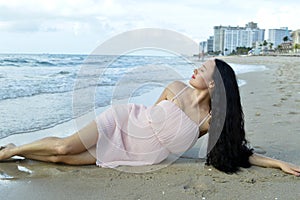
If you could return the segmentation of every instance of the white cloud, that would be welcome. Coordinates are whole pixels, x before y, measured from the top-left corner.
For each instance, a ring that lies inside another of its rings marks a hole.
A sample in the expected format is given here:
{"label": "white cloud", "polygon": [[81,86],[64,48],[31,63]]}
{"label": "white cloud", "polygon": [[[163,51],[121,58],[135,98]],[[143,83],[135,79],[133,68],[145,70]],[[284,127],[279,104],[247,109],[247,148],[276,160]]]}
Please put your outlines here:
{"label": "white cloud", "polygon": [[[283,2],[267,0],[262,1],[258,0],[247,1],[247,2],[236,0],[220,0],[200,1],[188,0],[184,1],[176,0],[167,0],[163,1],[159,0],[146,1],[128,0],[59,0],[44,1],[30,0],[0,0],[0,41],[5,40],[4,33],[18,34],[20,44],[26,39],[26,33],[34,33],[41,36],[54,37],[62,39],[69,36],[74,39],[74,43],[86,42],[87,37],[96,44],[108,38],[124,31],[139,28],[151,27],[158,28],[166,28],[186,34],[196,40],[204,40],[213,34],[213,26],[220,25],[242,26],[251,21],[257,22],[259,27],[264,29],[275,28],[286,26],[290,29],[296,29],[300,28],[297,21],[297,12],[300,8],[297,1],[287,0]],[[0,53],[4,49],[0,46]],[[14,43],[13,38],[10,38],[12,43]],[[86,43],[80,46],[88,46]],[[61,51],[65,51],[63,45]],[[18,51],[12,48],[11,51]],[[43,44],[47,47],[47,42]]]}
{"label": "white cloud", "polygon": [[299,6],[289,6],[286,5],[282,6],[274,7],[266,9],[262,8],[259,8],[256,15],[256,20],[260,22],[262,27],[266,27],[270,29],[273,28],[287,27],[290,29],[295,29],[300,28],[299,24],[296,18],[298,18],[296,16],[300,8]]}

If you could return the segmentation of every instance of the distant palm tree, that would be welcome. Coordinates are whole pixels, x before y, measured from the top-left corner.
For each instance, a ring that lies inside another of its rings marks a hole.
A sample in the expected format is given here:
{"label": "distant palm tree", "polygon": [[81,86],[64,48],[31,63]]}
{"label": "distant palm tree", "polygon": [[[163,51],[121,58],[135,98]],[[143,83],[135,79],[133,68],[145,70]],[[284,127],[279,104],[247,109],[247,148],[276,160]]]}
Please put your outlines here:
{"label": "distant palm tree", "polygon": [[274,44],[270,42],[269,45],[269,47],[271,50]]}
{"label": "distant palm tree", "polygon": [[300,44],[296,43],[295,45],[294,43],[294,50],[297,54],[298,53],[298,49],[300,49]]}
{"label": "distant palm tree", "polygon": [[264,39],[263,46],[267,46],[268,42],[265,40]]}
{"label": "distant palm tree", "polygon": [[286,35],[283,39],[284,42],[287,42],[289,39],[288,35],[287,37]]}
{"label": "distant palm tree", "polygon": [[277,49],[279,53],[282,53],[282,45],[278,45]]}

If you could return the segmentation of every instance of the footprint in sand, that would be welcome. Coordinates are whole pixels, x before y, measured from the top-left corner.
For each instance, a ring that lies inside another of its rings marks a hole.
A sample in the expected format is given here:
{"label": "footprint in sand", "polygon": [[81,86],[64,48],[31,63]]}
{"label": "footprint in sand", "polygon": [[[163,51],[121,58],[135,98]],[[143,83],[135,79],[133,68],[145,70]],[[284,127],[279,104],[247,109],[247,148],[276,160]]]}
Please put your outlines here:
{"label": "footprint in sand", "polygon": [[275,107],[281,107],[283,105],[281,103],[277,103],[272,105]]}
{"label": "footprint in sand", "polygon": [[292,94],[287,94],[284,96],[288,97],[292,97]]}
{"label": "footprint in sand", "polygon": [[300,113],[297,112],[291,111],[287,113],[290,114],[295,115]]}

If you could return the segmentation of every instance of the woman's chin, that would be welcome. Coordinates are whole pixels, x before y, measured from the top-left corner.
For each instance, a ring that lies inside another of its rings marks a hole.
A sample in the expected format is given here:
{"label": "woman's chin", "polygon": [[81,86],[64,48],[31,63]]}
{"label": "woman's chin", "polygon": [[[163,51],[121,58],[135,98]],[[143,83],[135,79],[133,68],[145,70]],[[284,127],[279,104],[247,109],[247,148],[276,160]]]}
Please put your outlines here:
{"label": "woman's chin", "polygon": [[189,81],[189,85],[194,88],[196,88],[198,87],[194,85],[196,84],[194,84],[192,79],[190,80]]}

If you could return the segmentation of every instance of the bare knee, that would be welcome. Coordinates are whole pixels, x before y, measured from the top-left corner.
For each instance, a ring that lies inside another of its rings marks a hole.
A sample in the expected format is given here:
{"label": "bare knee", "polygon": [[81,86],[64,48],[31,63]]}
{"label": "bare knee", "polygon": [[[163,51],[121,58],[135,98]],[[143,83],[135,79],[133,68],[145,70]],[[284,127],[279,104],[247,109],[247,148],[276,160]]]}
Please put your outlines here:
{"label": "bare knee", "polygon": [[57,155],[71,155],[81,153],[81,152],[86,150],[85,146],[79,141],[75,141],[69,138],[61,138],[56,141],[54,147],[55,145],[55,151]]}
{"label": "bare knee", "polygon": [[58,156],[59,155],[67,155],[72,153],[72,146],[67,143],[66,143],[63,141],[58,141],[56,145],[55,146],[55,150]]}
{"label": "bare knee", "polygon": [[[47,143],[51,143],[50,146],[51,146],[53,155],[64,155],[68,154],[71,150],[70,145],[63,139],[65,138],[53,137],[48,137],[43,139],[41,139],[47,141]],[[51,161],[52,163],[52,159],[51,157]],[[53,159],[54,161],[54,158]]]}
{"label": "bare knee", "polygon": [[53,155],[55,156],[50,156],[48,157],[48,161],[54,163],[61,163],[62,161],[61,156],[57,156]]}
{"label": "bare knee", "polygon": [[47,137],[43,139],[40,140],[47,142],[52,150],[52,154],[55,155],[65,155],[69,153],[70,151],[70,146],[64,138],[54,137]]}

